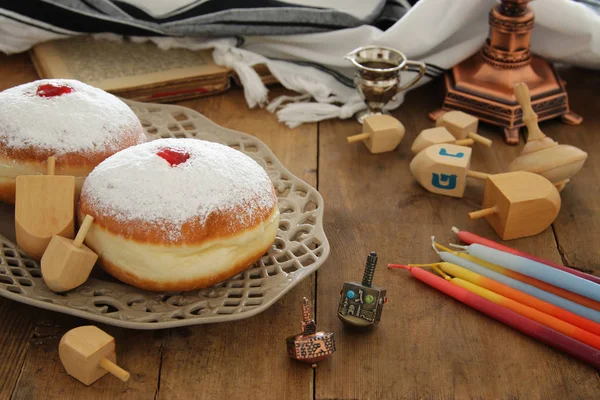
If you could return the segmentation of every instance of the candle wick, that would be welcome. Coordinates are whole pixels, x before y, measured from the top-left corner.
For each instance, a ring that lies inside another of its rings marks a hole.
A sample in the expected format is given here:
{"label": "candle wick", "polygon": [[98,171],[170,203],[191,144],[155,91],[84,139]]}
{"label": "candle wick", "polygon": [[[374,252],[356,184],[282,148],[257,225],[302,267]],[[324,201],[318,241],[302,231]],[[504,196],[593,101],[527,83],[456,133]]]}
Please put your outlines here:
{"label": "candle wick", "polygon": [[435,240],[435,236],[431,236],[431,241],[433,250],[437,253],[435,254],[439,254],[439,250],[437,249]]}
{"label": "candle wick", "polygon": [[437,265],[432,265],[432,269],[436,272],[441,276],[447,280],[450,280],[450,277],[443,271],[442,270],[439,266],[439,264],[435,264]]}
{"label": "candle wick", "polygon": [[413,267],[412,266],[406,265],[389,263],[388,265],[388,269],[404,269],[409,270]]}
{"label": "candle wick", "polygon": [[[457,253],[452,250],[432,240],[432,245],[436,253],[439,254],[438,248],[445,252],[448,252],[453,254]],[[433,237],[432,238],[433,240]]]}
{"label": "candle wick", "polygon": [[456,234],[458,234],[460,231],[460,229],[454,226],[451,229],[451,231],[455,233]]}
{"label": "candle wick", "polygon": [[461,253],[467,252],[468,248],[468,246],[460,245],[452,243],[450,243],[447,245],[453,248],[457,248],[462,250]]}

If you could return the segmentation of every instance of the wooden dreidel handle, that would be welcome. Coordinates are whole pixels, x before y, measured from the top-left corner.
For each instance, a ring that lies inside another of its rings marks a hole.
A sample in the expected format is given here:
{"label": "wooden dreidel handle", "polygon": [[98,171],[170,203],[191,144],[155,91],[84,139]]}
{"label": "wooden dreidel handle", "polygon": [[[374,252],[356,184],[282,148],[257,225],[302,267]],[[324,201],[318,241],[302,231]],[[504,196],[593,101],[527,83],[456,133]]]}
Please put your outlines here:
{"label": "wooden dreidel handle", "polygon": [[494,214],[498,213],[498,209],[495,205],[494,207],[491,207],[484,209],[472,212],[469,213],[470,220],[471,219],[477,219],[485,217]]}
{"label": "wooden dreidel handle", "polygon": [[114,338],[98,328],[94,326],[81,326],[68,331],[62,338],[59,344],[59,357],[67,373],[86,385],[90,385],[108,372],[125,382],[129,379],[130,374],[116,364],[116,355]]}
{"label": "wooden dreidel handle", "polygon": [[366,140],[370,138],[371,137],[371,133],[360,133],[362,134],[358,134],[351,136],[347,137],[347,142],[350,144],[357,142]]}
{"label": "wooden dreidel handle", "polygon": [[403,138],[405,134],[405,129],[401,122],[394,118],[388,115],[381,114],[368,117],[364,120],[363,127],[363,133],[347,137],[348,144],[362,141],[370,152],[374,154],[385,152],[392,151],[396,148]]}
{"label": "wooden dreidel handle", "polygon": [[531,140],[539,140],[547,137],[540,129],[538,123],[538,117],[532,108],[530,92],[528,86],[524,83],[517,83],[514,87],[514,93],[517,100],[521,106],[523,115],[522,119],[528,130],[528,134],[527,143]]}
{"label": "wooden dreidel handle", "polygon": [[546,137],[540,129],[537,122],[538,118],[532,108],[529,90],[526,84],[520,83],[514,86],[515,95],[523,110],[523,118],[529,133],[526,143],[521,154],[508,165],[508,171],[528,171],[542,175],[555,184],[559,190],[582,168],[588,156],[586,152],[574,146],[559,144],[550,138]]}
{"label": "wooden dreidel handle", "polygon": [[475,117],[461,111],[450,111],[445,113],[439,118],[436,121],[436,127],[444,127],[457,139],[464,139],[468,137],[470,132],[477,132],[478,124],[478,119]]}
{"label": "wooden dreidel handle", "polygon": [[427,129],[420,132],[415,139],[411,147],[411,151],[415,154],[419,153],[426,148],[436,144],[444,144],[444,143],[460,145],[461,146],[469,146],[473,144],[474,140],[470,138],[457,140],[445,127],[436,127]]}
{"label": "wooden dreidel handle", "polygon": [[470,219],[485,218],[503,240],[507,240],[535,235],[550,226],[560,211],[561,199],[557,189],[550,181],[540,175],[524,171],[488,175],[486,182],[482,209],[469,214]]}
{"label": "wooden dreidel handle", "polygon": [[482,136],[474,132],[467,132],[467,137],[473,140],[478,143],[483,145],[487,147],[491,147],[493,142],[489,139]]}
{"label": "wooden dreidel handle", "polygon": [[32,257],[41,258],[52,237],[56,235],[73,238],[74,232],[75,184],[74,176],[55,176],[55,157],[49,157],[47,161],[47,169],[48,175],[21,175],[16,178],[15,203],[15,226],[17,245]]}
{"label": "wooden dreidel handle", "polygon": [[70,290],[79,286],[85,282],[88,278],[98,257],[93,251],[83,244],[86,235],[92,225],[93,219],[94,218],[87,214],[74,241],[60,236],[53,236],[41,260],[41,271],[44,280],[49,289],[55,292],[62,292]]}

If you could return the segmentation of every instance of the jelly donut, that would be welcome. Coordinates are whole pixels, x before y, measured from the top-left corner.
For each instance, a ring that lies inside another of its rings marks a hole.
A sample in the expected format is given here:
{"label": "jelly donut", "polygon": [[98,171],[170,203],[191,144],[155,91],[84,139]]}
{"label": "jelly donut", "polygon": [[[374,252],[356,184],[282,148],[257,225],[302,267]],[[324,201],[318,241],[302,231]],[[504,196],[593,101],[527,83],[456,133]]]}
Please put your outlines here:
{"label": "jelly donut", "polygon": [[75,175],[78,192],[85,177],[103,160],[122,149],[145,142],[145,136],[140,121],[127,105],[116,97],[104,91],[75,80],[59,79],[35,81],[8,89],[0,93],[0,201],[14,202],[16,176],[23,175],[43,174],[46,170],[46,161],[49,156],[56,156],[56,175]]}
{"label": "jelly donut", "polygon": [[196,139],[160,139],[123,150],[100,163],[87,177],[82,189],[78,211],[79,219],[88,214],[94,217],[94,223],[86,238],[86,244],[99,255],[99,263],[107,272],[122,281],[142,289],[157,291],[184,291],[208,287],[227,279],[245,269],[259,259],[273,244],[278,229],[279,215],[275,190],[265,170],[255,161],[241,152],[220,144]]}

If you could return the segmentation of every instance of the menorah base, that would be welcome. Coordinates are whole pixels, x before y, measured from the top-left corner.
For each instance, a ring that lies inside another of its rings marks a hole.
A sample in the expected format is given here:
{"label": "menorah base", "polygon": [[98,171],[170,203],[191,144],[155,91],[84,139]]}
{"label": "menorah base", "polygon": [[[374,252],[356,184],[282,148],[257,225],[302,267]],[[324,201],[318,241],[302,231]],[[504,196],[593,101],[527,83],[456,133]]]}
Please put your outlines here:
{"label": "menorah base", "polygon": [[479,52],[453,68],[445,77],[446,95],[441,109],[430,112],[429,117],[435,121],[445,112],[451,110],[459,110],[475,116],[481,121],[503,127],[506,143],[514,145],[519,144],[519,128],[523,126],[521,107],[517,101],[513,91],[514,84],[522,82],[527,84],[531,92],[532,106],[540,121],[560,117],[566,124],[577,125],[584,119],[570,110],[564,82],[559,77],[554,68],[546,61],[538,57],[532,57],[531,62],[526,65],[515,68],[505,68],[488,64]]}

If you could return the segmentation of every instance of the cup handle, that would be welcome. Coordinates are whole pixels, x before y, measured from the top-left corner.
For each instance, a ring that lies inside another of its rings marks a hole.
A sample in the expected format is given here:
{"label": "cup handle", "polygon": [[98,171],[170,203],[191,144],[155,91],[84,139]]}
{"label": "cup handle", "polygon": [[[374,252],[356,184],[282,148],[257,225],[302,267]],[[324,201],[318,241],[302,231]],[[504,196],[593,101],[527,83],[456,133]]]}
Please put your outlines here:
{"label": "cup handle", "polygon": [[398,93],[407,89],[411,87],[419,81],[424,75],[426,71],[426,67],[425,63],[413,61],[408,60],[407,62],[406,60],[406,66],[412,65],[414,66],[418,66],[419,68],[419,72],[417,76],[415,77],[409,82],[403,86],[397,89],[397,93]]}

